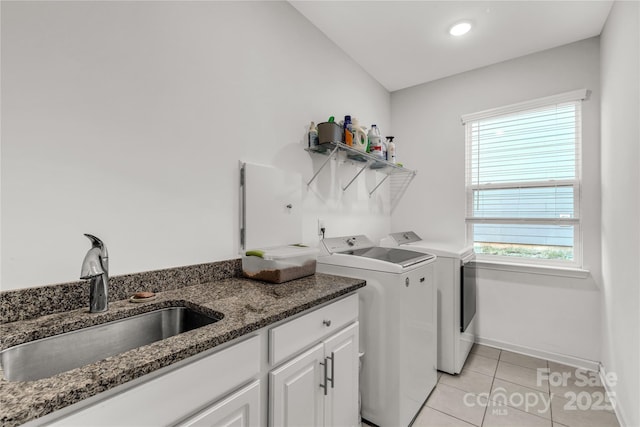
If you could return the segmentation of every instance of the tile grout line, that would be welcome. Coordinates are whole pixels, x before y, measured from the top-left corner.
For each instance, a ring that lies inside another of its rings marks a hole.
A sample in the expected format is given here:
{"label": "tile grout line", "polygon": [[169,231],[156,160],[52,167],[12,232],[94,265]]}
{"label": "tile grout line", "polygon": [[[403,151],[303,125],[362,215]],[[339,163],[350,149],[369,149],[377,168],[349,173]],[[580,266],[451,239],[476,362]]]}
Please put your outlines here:
{"label": "tile grout line", "polygon": [[[457,417],[452,414],[439,410],[430,406],[429,406],[425,403],[426,404],[422,407],[427,407],[427,406],[431,409],[435,410],[442,413],[465,422],[465,423],[478,427],[482,427],[482,422],[481,424],[477,426],[474,424]],[[477,397],[478,395],[477,393],[468,391],[452,385],[444,383],[441,383],[444,386],[454,388],[454,389],[474,396]],[[482,374],[481,375],[487,376],[489,375]],[[484,419],[484,413],[483,415],[483,421]],[[485,406],[485,410],[486,412],[486,408]],[[438,384],[440,384],[440,383],[439,381]]]}
{"label": "tile grout line", "polygon": [[[420,409],[418,413],[419,414],[426,408],[433,410],[455,419],[476,427],[481,427],[481,425],[477,426],[465,420],[454,415],[432,407],[427,404],[428,398]],[[465,393],[470,393],[470,392],[458,388],[444,383],[441,384],[443,385],[454,388],[457,390],[467,392]],[[442,374],[436,383],[436,387],[439,385],[442,378],[445,374],[443,372]],[[435,386],[434,389],[435,392]]]}
{"label": "tile grout line", "polygon": [[[530,415],[535,416],[549,422],[552,427],[554,423],[553,416],[551,407],[551,403],[549,405],[549,412],[550,418],[548,419],[534,413],[530,413],[514,407],[508,406],[513,409]],[[536,389],[520,384],[500,378],[500,380],[512,384],[529,389],[530,390],[535,391],[541,393],[545,392],[538,389]],[[549,397],[551,402],[551,397],[550,385],[547,381],[547,388]],[[512,363],[504,361],[504,363],[510,364],[515,366],[519,366],[521,365],[516,365]],[[548,360],[544,360],[544,361],[548,369]],[[534,369],[537,371],[538,368],[529,368],[533,370]],[[523,366],[520,367],[528,368]],[[561,426],[565,426],[561,424]]]}
{"label": "tile grout line", "polygon": [[[548,419],[540,415],[534,413],[528,412],[519,408],[505,404],[505,406],[509,408],[529,415],[537,417],[546,421],[548,421],[552,423],[554,421],[550,418]],[[496,401],[491,399],[489,399],[496,403],[500,403]],[[538,391],[536,392],[543,393],[543,392],[539,390],[535,390]],[[512,383],[510,384],[518,385],[520,385],[516,383]],[[565,424],[561,424],[562,427],[565,427]],[[550,415],[551,417],[551,413],[550,411]]]}
{"label": "tile grout line", "polygon": [[481,427],[485,424],[484,423],[489,406],[489,402],[492,401],[491,396],[494,384],[499,363],[500,363],[500,358],[502,353],[501,349],[499,355],[498,353],[498,358],[492,379],[487,402],[483,416],[482,421],[480,425]]}
{"label": "tile grout line", "polygon": [[[454,388],[459,391],[463,391],[463,392],[472,394],[472,395],[476,396],[480,393],[473,392],[463,389],[458,386],[453,385],[445,383],[441,383],[445,386]],[[470,372],[474,372],[472,373],[477,374],[492,378],[495,378],[489,375],[473,371]],[[492,383],[493,385],[493,381],[492,379]]]}
{"label": "tile grout line", "polygon": [[[515,363],[509,362],[505,360],[502,360],[498,361],[509,365],[510,365],[531,370],[536,370],[540,368],[526,366],[520,365]],[[546,360],[545,361],[546,363]]]}
{"label": "tile grout line", "polygon": [[521,387],[525,388],[532,391],[545,394],[549,394],[550,396],[550,393],[545,393],[544,391],[537,389],[531,387],[526,385],[520,384],[516,382],[512,381],[503,378],[495,377],[501,381]]}
{"label": "tile grout line", "polygon": [[[436,386],[441,384],[445,386],[450,387],[463,392],[478,396],[478,393],[468,391],[453,385],[442,382],[442,378],[446,375],[450,376],[455,377],[455,375],[451,375],[447,373],[442,372],[436,384]],[[454,415],[437,409],[427,405],[426,401],[423,407],[428,407],[431,409],[469,424],[477,427],[481,427],[484,420],[484,415],[486,412],[487,408],[485,405],[485,410],[480,425],[477,426],[474,424],[457,417]],[[473,373],[492,378],[491,386],[489,390],[489,395],[493,384],[493,380],[495,377],[495,370],[493,376],[483,373],[475,371],[468,369]],[[464,365],[459,375],[461,375],[465,369]],[[488,358],[496,361],[497,359]],[[497,362],[496,364],[496,371],[497,369]]]}
{"label": "tile grout line", "polygon": [[474,355],[486,358],[493,360],[499,360],[500,354],[503,351],[499,349],[495,349],[499,351],[498,356],[498,358],[494,358],[489,356],[486,356],[482,354],[472,351],[469,352],[469,354],[474,354]]}
{"label": "tile grout line", "polygon": [[[548,420],[552,427],[554,423],[552,410],[551,399],[550,383],[547,381],[547,389],[549,397],[549,414],[550,418]],[[540,392],[542,391],[520,384],[509,381],[502,379],[503,381],[533,390]],[[544,361],[547,369],[549,369],[549,361],[545,359],[539,359]],[[525,411],[522,411],[526,413],[546,420],[546,418],[539,416],[535,414],[531,414]],[[503,362],[516,366],[521,366],[516,364],[505,361]],[[530,368],[528,369],[536,370],[536,373],[538,368]],[[524,366],[520,367],[528,368],[529,367]],[[512,409],[517,409],[516,407]]]}
{"label": "tile grout line", "polygon": [[[549,390],[549,410],[551,422],[552,427],[553,427],[554,421],[553,411],[552,406],[552,402],[553,396],[551,392],[550,385],[550,379],[549,381],[548,379],[547,386]],[[547,368],[549,375],[550,373],[550,369],[549,362],[547,359]]]}
{"label": "tile grout line", "polygon": [[[445,415],[451,417],[455,419],[463,422],[470,425],[474,426],[475,425],[463,419],[456,416],[432,407],[428,407],[430,409],[436,411]],[[480,427],[482,426],[477,426],[475,427]],[[426,405],[424,406],[427,407]]]}
{"label": "tile grout line", "polygon": [[[513,381],[505,378],[497,377],[502,381],[503,381],[533,390],[538,392],[545,393],[545,391],[536,388],[532,386],[519,383]],[[515,364],[501,360],[499,363],[501,362],[511,366],[527,369],[527,370],[536,372],[536,376],[538,368],[532,368]],[[551,392],[549,382],[547,381],[546,393],[550,395]]]}

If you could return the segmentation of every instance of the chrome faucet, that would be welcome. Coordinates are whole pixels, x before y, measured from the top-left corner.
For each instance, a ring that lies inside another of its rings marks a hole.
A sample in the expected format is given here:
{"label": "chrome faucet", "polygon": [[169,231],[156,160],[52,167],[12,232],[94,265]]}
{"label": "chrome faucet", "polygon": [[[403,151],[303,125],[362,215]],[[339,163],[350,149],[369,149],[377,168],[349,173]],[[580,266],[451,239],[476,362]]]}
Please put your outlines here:
{"label": "chrome faucet", "polygon": [[90,312],[94,313],[99,312],[105,312],[108,308],[108,254],[106,246],[99,238],[89,234],[83,234],[90,239],[92,243],[92,247],[87,253],[84,259],[82,266],[80,279],[90,279]]}

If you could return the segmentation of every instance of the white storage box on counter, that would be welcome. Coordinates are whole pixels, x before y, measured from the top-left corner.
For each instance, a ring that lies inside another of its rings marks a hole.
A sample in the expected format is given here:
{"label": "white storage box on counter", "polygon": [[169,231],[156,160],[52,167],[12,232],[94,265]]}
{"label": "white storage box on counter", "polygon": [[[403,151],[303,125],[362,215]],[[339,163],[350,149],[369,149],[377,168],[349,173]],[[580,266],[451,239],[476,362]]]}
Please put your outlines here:
{"label": "white storage box on counter", "polygon": [[248,278],[265,281],[273,283],[280,283],[315,274],[316,268],[317,248],[313,248],[295,245],[289,245],[248,251],[242,257],[242,267],[244,276]]}

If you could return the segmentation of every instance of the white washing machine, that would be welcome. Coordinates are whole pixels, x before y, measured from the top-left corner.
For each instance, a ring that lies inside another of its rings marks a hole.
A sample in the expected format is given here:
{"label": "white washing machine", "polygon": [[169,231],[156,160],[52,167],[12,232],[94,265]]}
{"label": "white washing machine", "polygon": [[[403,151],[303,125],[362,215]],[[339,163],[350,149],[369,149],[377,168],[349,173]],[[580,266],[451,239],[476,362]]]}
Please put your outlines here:
{"label": "white washing machine", "polygon": [[438,291],[438,353],[437,364],[438,370],[453,374],[459,374],[474,343],[476,334],[475,316],[476,310],[476,276],[475,253],[472,247],[456,248],[449,245],[433,243],[422,240],[415,232],[410,231],[391,234],[380,241],[380,246],[387,247],[399,247],[409,250],[434,254],[438,257],[435,263],[435,279]]}
{"label": "white washing machine", "polygon": [[396,248],[383,248],[375,246],[365,235],[323,239],[321,253],[317,261],[317,272],[366,279],[367,285],[359,290],[360,351],[364,352],[360,384],[363,419],[382,427],[406,426],[411,423],[437,382],[437,336],[436,289],[433,276],[434,255]]}

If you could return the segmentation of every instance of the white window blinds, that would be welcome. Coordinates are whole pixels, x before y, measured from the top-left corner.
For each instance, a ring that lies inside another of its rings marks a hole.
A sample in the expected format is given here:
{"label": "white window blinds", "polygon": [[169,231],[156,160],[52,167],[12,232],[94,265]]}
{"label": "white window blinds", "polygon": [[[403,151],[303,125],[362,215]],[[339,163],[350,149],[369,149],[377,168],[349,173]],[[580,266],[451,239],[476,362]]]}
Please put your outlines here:
{"label": "white window blinds", "polygon": [[581,100],[586,98],[587,91],[583,90],[470,115],[463,117],[466,133],[466,212],[468,237],[478,254],[499,259],[568,264],[578,265],[580,261],[580,211]]}

